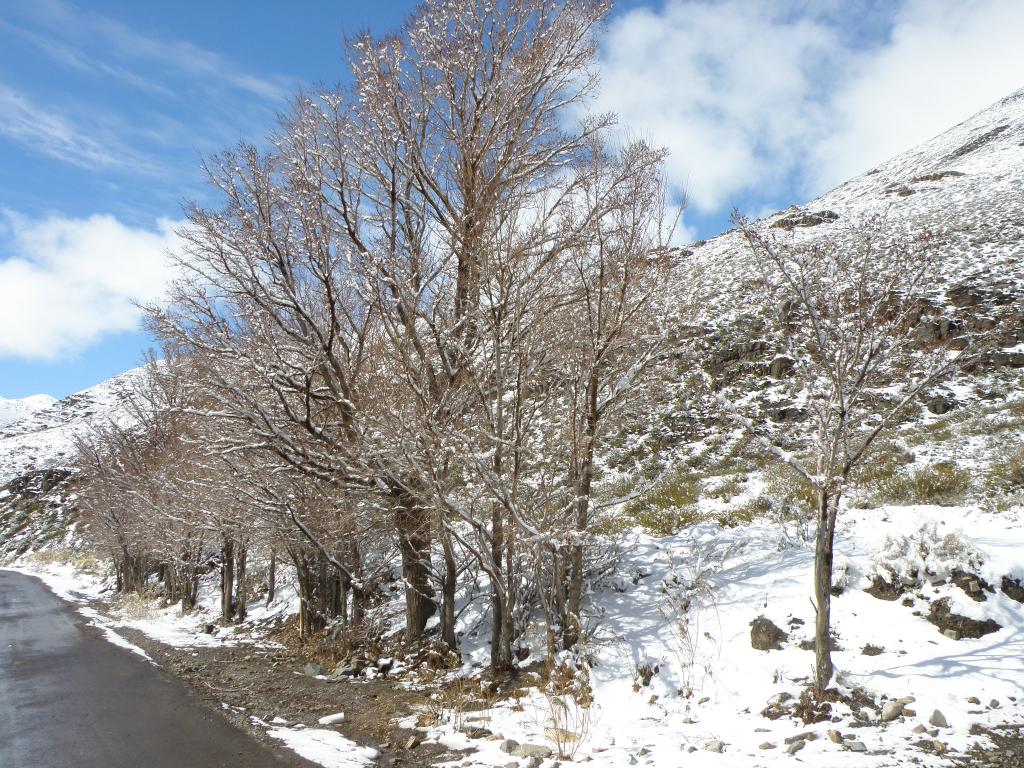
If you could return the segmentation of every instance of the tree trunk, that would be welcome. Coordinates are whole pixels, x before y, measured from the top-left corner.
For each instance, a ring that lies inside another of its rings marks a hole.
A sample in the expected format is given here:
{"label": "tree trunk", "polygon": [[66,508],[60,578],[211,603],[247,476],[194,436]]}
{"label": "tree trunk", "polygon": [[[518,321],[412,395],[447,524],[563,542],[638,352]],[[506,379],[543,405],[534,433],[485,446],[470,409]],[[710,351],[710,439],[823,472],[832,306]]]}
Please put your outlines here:
{"label": "tree trunk", "polygon": [[598,403],[598,369],[595,365],[591,372],[587,388],[587,413],[579,463],[579,474],[574,505],[574,530],[577,538],[570,548],[569,576],[566,618],[563,634],[563,648],[572,649],[580,639],[582,594],[584,571],[584,551],[581,539],[589,530],[589,516],[592,487],[594,454],[599,416]]}
{"label": "tree trunk", "polygon": [[325,620],[322,608],[321,588],[322,582],[319,577],[319,570],[320,558],[301,551],[291,553],[295,568],[299,591],[299,628],[300,638],[305,640],[325,627]]}
{"label": "tree trunk", "polygon": [[232,620],[234,613],[233,599],[234,593],[234,542],[226,538],[223,543],[221,555],[221,618],[223,623],[227,624]]}
{"label": "tree trunk", "polygon": [[833,673],[830,613],[833,566],[833,548],[835,528],[839,501],[839,492],[833,495],[824,489],[816,492],[817,508],[817,522],[814,567],[814,589],[816,608],[815,643],[815,691],[819,699],[823,696],[832,678]]}
{"label": "tree trunk", "polygon": [[491,624],[490,665],[493,671],[504,671],[512,668],[511,640],[512,635],[510,597],[503,574],[503,566],[506,546],[503,514],[500,506],[496,503],[492,506],[491,523],[491,557],[493,572],[489,573],[491,584],[491,602],[492,620]]}
{"label": "tree trunk", "polygon": [[237,550],[236,558],[235,589],[235,601],[236,617],[239,622],[245,621],[247,613],[247,585],[246,581],[247,559],[247,547],[240,545]]}
{"label": "tree trunk", "polygon": [[266,604],[269,606],[273,601],[275,597],[276,585],[276,554],[275,550],[271,549],[267,580],[267,597]]}
{"label": "tree trunk", "polygon": [[198,570],[194,562],[190,562],[185,573],[181,593],[181,602],[183,611],[188,612],[193,610],[196,605],[198,594],[198,583],[199,579]]}
{"label": "tree trunk", "polygon": [[362,563],[360,554],[357,544],[354,539],[350,539],[349,562],[352,573],[355,579],[350,585],[352,597],[351,623],[357,626],[363,622],[368,608],[369,597],[362,581]]}
{"label": "tree trunk", "polygon": [[440,628],[442,642],[453,651],[458,651],[458,645],[455,628],[455,605],[457,581],[457,564],[450,537],[442,530],[440,534],[445,568],[442,583],[441,623]]}
{"label": "tree trunk", "polygon": [[428,620],[437,610],[430,574],[431,532],[418,505],[406,494],[401,494],[397,500],[397,508],[395,512],[395,521],[398,537],[405,585],[406,613],[405,642],[411,644],[416,643],[422,638]]}

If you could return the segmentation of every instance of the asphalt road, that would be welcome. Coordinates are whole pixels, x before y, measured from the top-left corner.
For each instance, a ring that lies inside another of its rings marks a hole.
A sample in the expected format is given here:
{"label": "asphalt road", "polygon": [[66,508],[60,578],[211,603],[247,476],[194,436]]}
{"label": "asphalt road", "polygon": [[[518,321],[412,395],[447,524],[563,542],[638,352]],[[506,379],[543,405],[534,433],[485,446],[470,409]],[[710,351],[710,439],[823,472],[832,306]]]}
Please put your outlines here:
{"label": "asphalt road", "polygon": [[225,766],[236,768],[278,768],[311,765],[298,757],[290,759],[284,749],[271,750],[206,707],[185,685],[132,652],[110,643],[69,605],[52,594],[38,579],[0,569],[0,768],[211,768]]}

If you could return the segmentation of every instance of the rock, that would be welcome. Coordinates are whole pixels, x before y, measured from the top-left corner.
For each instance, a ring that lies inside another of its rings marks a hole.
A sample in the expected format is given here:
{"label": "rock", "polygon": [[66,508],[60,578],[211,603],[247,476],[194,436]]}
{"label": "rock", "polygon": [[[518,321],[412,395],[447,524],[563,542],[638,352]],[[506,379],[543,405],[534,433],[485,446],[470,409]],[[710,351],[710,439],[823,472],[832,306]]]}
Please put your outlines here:
{"label": "rock", "polygon": [[332,677],[354,676],[359,673],[359,669],[348,660],[344,660],[335,665],[331,673]]}
{"label": "rock", "polygon": [[903,592],[903,585],[889,582],[877,574],[873,579],[871,585],[864,591],[876,598],[887,601],[895,601]]}
{"label": "rock", "polygon": [[421,742],[420,738],[416,735],[411,735],[407,740],[404,745],[404,750],[410,750],[414,749],[419,746]]}
{"label": "rock", "polygon": [[520,745],[516,740],[510,739],[505,739],[500,745],[500,750],[506,753],[510,754],[514,754]]}
{"label": "rock", "polygon": [[923,405],[932,413],[938,415],[943,415],[953,410],[957,407],[957,401],[953,398],[943,394],[937,394],[925,400]]}
{"label": "rock", "polygon": [[305,676],[315,677],[323,675],[325,670],[319,663],[311,662],[304,665],[302,672]]}
{"label": "rock", "polygon": [[862,655],[871,656],[877,656],[883,653],[884,649],[878,646],[869,643],[864,645],[861,651]]}
{"label": "rock", "polygon": [[704,746],[704,750],[710,752],[716,753],[720,753],[724,752],[724,743],[719,740],[713,740],[708,742]]}
{"label": "rock", "polygon": [[992,699],[989,704],[989,708],[995,709],[1000,707],[1000,703],[998,699]]}
{"label": "rock", "polygon": [[971,696],[967,698],[967,702],[970,704],[979,705],[980,703],[980,699],[975,696]]}
{"label": "rock", "polygon": [[329,715],[319,718],[318,723],[321,725],[332,725],[345,721],[345,714],[340,712],[338,713]]}
{"label": "rock", "polygon": [[803,749],[806,745],[806,741],[801,739],[790,743],[785,750],[787,754],[794,754],[799,751]]}
{"label": "rock", "polygon": [[862,742],[856,741],[850,741],[846,743],[846,747],[849,751],[862,753],[867,751],[866,746]]}
{"label": "rock", "polygon": [[927,732],[927,728],[921,724],[919,724],[912,729],[912,733],[917,734],[921,734]]}
{"label": "rock", "polygon": [[817,734],[811,731],[800,733],[785,738],[783,743],[790,745],[798,741],[813,741],[817,739]]}
{"label": "rock", "polygon": [[[953,613],[950,608],[950,599],[946,597],[932,603],[928,617],[928,621],[935,625],[947,636],[957,640],[963,638],[979,638],[1002,629],[1000,624],[990,619],[977,620]],[[958,637],[953,637],[949,634],[949,629],[956,633]]]}
{"label": "rock", "polygon": [[768,367],[768,374],[771,378],[780,379],[784,377],[794,369],[795,365],[794,361],[790,358],[785,356],[779,356],[772,360]]}
{"label": "rock", "polygon": [[900,716],[903,712],[904,704],[901,700],[896,700],[894,701],[889,701],[884,704],[881,711],[881,722],[891,722]]}
{"label": "rock", "polygon": [[789,635],[764,616],[759,616],[751,622],[751,645],[754,649],[766,651],[773,650],[781,650],[782,644],[788,639]]}
{"label": "rock", "polygon": [[828,738],[834,743],[842,743],[843,739],[840,731],[833,729],[828,729],[827,734]]}
{"label": "rock", "polygon": [[535,757],[543,759],[552,756],[552,750],[546,746],[527,743],[519,744],[520,745],[511,753],[518,757],[528,758]]}
{"label": "rock", "polygon": [[941,711],[936,709],[933,712],[928,721],[931,725],[940,728],[945,728],[949,727],[947,720]]}
{"label": "rock", "polygon": [[798,211],[779,218],[772,226],[787,230],[791,230],[796,227],[812,227],[838,220],[839,215],[834,212],[829,210],[825,210],[813,212]]}
{"label": "rock", "polygon": [[776,744],[769,742],[764,742],[759,745],[759,749],[765,750],[772,749],[776,749]]}
{"label": "rock", "polygon": [[543,762],[541,758],[534,756],[528,759],[526,764],[526,768],[540,768]]}
{"label": "rock", "polygon": [[494,734],[488,729],[483,727],[473,726],[466,726],[462,728],[462,732],[470,739],[485,739],[490,737]]}
{"label": "rock", "polygon": [[1019,603],[1024,603],[1024,587],[1019,579],[1014,579],[1004,576],[1001,582],[1001,591],[1009,597]]}

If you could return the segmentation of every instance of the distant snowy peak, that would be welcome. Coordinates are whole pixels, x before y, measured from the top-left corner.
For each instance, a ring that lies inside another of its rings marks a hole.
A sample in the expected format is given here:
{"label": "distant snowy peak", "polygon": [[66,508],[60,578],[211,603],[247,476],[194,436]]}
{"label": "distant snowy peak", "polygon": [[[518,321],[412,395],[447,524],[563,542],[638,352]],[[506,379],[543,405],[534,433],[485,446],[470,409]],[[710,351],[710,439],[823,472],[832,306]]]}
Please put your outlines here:
{"label": "distant snowy peak", "polygon": [[45,410],[57,402],[52,396],[39,394],[19,399],[7,399],[0,396],[0,428],[7,426],[28,417],[37,412]]}
{"label": "distant snowy peak", "polygon": [[[112,421],[124,424],[132,420],[126,404],[127,396],[144,372],[142,367],[125,372],[91,388],[57,401],[40,396],[19,401],[0,401],[0,486],[29,471],[67,468],[74,457],[78,438],[88,433],[95,424]],[[14,420],[5,422],[2,416],[5,405],[9,403],[23,403],[30,400],[35,408]]]}

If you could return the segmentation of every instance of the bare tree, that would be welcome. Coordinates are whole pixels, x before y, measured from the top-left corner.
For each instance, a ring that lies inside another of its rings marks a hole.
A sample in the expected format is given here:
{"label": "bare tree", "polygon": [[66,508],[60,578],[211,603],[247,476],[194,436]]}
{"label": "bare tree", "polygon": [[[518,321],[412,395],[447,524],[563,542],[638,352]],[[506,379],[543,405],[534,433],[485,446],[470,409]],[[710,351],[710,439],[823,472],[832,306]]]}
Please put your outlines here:
{"label": "bare tree", "polygon": [[834,537],[841,501],[855,469],[868,459],[877,440],[924,390],[956,369],[965,351],[953,352],[944,347],[920,345],[915,328],[932,305],[939,278],[931,237],[890,230],[884,220],[874,219],[802,241],[793,235],[783,238],[769,236],[737,214],[734,218],[748,245],[749,266],[755,287],[750,297],[760,312],[771,345],[794,362],[790,385],[805,407],[812,433],[804,458],[785,449],[792,426],[779,428],[720,392],[718,402],[778,459],[793,468],[814,492],[816,525],[814,569],[815,629],[815,690],[823,697],[832,677],[830,621]]}

